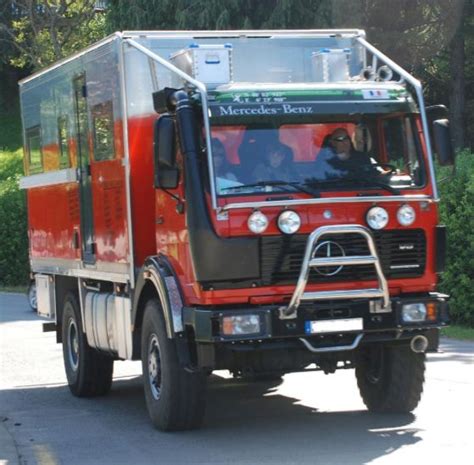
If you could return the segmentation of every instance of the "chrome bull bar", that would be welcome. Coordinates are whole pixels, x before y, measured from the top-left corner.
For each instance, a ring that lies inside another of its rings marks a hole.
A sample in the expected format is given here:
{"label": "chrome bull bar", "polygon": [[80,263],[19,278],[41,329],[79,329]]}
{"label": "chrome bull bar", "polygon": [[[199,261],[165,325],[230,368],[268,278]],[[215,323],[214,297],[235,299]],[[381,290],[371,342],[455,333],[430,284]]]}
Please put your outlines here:
{"label": "chrome bull bar", "polygon": [[[280,319],[293,319],[297,317],[297,309],[302,301],[312,301],[334,299],[382,299],[384,309],[390,306],[390,302],[387,282],[384,276],[372,235],[369,229],[360,225],[331,225],[320,227],[313,231],[308,238],[300,273],[294,293],[288,306],[280,308]],[[305,292],[310,270],[315,267],[330,266],[341,267],[347,265],[374,265],[378,282],[378,288]],[[336,234],[361,234],[367,241],[370,255],[358,256],[347,256],[315,258],[316,244],[322,236]]]}

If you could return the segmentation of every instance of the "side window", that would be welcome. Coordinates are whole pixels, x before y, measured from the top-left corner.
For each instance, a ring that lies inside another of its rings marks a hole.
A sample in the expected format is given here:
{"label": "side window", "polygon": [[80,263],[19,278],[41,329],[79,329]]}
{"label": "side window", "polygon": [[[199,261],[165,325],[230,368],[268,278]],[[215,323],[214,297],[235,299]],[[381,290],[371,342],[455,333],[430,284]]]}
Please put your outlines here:
{"label": "side window", "polygon": [[33,174],[37,173],[42,172],[43,168],[43,161],[41,143],[41,130],[39,125],[26,129],[26,144],[27,156],[28,174]]}
{"label": "side window", "polygon": [[403,120],[399,118],[384,120],[383,125],[385,136],[385,148],[389,162],[401,170],[405,170],[406,160],[406,135],[404,129]]}
{"label": "side window", "polygon": [[399,174],[408,176],[411,180],[412,185],[420,185],[424,183],[421,167],[421,149],[414,125],[414,120],[409,117],[396,118],[388,119],[383,122],[385,146],[387,157],[387,162],[398,170]]}
{"label": "side window", "polygon": [[115,159],[114,134],[114,126],[112,100],[107,102],[95,105],[92,109],[93,130],[94,146],[94,159],[98,161]]}
{"label": "side window", "polygon": [[58,118],[58,136],[60,163],[60,168],[66,168],[70,167],[69,146],[68,140],[69,134],[69,123],[68,116],[64,115]]}

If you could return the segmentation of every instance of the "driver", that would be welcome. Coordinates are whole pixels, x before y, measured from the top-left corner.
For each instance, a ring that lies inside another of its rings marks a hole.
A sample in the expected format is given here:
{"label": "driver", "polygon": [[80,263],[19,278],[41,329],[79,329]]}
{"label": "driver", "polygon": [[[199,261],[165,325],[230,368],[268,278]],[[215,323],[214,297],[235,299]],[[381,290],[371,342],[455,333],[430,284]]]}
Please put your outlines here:
{"label": "driver", "polygon": [[316,174],[317,178],[326,179],[336,177],[346,176],[350,174],[377,175],[376,167],[370,158],[366,153],[356,151],[352,145],[350,136],[345,128],[340,127],[334,130],[329,137],[328,147],[322,150],[316,159]]}

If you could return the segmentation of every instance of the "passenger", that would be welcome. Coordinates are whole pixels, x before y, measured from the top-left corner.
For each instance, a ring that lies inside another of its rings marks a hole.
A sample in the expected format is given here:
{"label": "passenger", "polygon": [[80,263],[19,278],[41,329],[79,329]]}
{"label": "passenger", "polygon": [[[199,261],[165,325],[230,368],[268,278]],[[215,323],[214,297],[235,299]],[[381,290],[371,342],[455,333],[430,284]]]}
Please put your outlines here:
{"label": "passenger", "polygon": [[211,142],[212,146],[212,152],[214,168],[214,174],[216,181],[217,193],[223,193],[227,189],[241,184],[237,181],[237,177],[232,172],[230,166],[231,166],[227,159],[225,148],[221,141],[216,138],[212,138]]}
{"label": "passenger", "polygon": [[225,148],[221,141],[216,138],[212,138],[211,142],[212,144],[212,152],[214,164],[214,168],[215,176],[218,177],[233,181],[237,181],[236,176],[231,172],[230,164],[227,160]]}
{"label": "passenger", "polygon": [[356,151],[353,147],[346,128],[336,128],[329,137],[328,147],[323,148],[316,159],[316,178],[321,179],[325,179],[341,177],[351,174],[357,175],[359,174],[376,175],[377,171],[370,157],[365,153]]}
{"label": "passenger", "polygon": [[257,182],[268,181],[281,181],[288,182],[297,181],[297,174],[292,164],[293,158],[292,150],[287,146],[278,142],[274,142],[267,145],[265,152],[265,160],[255,168],[254,177]]}

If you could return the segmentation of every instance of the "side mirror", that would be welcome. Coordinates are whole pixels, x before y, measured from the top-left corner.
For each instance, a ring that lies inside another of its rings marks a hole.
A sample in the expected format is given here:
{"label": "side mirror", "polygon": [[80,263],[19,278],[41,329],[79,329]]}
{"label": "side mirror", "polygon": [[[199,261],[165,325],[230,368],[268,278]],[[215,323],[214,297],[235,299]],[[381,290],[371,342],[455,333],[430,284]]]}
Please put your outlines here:
{"label": "side mirror", "polygon": [[434,147],[437,157],[439,164],[443,166],[448,165],[454,165],[455,154],[452,145],[449,124],[449,119],[438,119],[433,122],[433,133]]}
{"label": "side mirror", "polygon": [[175,124],[173,118],[167,115],[164,115],[155,121],[154,126],[154,182],[155,188],[169,189],[173,189],[178,186],[179,178],[179,170],[176,165],[176,147]]}

